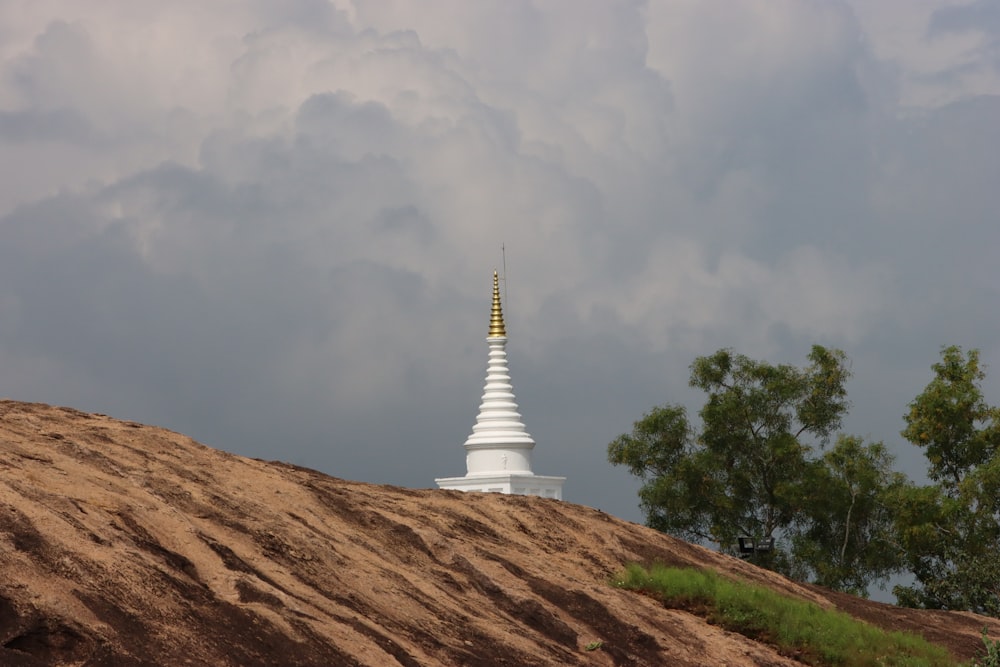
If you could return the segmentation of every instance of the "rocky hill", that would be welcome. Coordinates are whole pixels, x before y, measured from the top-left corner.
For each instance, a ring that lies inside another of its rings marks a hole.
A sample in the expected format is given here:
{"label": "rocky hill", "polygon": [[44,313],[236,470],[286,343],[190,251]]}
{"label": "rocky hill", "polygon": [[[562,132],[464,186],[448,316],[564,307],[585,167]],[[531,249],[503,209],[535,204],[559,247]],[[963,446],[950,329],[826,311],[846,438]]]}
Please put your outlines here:
{"label": "rocky hill", "polygon": [[[725,631],[683,611],[666,609],[655,600],[607,585],[610,577],[627,563],[656,561],[709,568],[848,612],[882,626],[916,631],[964,659],[978,654],[983,625],[1000,635],[999,622],[968,614],[905,610],[796,584],[753,566],[582,506],[547,499],[397,488],[345,481],[291,465],[249,459],[214,450],[174,432],[65,408],[0,400],[0,665],[479,665],[798,665],[765,645]],[[586,651],[588,643],[601,641],[601,649]]]}

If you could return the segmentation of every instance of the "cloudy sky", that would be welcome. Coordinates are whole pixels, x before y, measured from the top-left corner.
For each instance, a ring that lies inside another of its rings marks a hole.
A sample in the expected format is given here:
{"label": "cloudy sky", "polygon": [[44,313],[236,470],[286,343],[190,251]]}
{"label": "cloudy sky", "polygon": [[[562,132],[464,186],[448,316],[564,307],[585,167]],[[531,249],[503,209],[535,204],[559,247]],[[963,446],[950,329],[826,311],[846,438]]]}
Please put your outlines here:
{"label": "cloudy sky", "polygon": [[853,361],[852,410],[844,431],[886,441],[897,453],[899,467],[916,477],[924,468],[922,456],[898,437],[907,403],[921,391],[944,343],[980,348],[993,373],[986,385],[991,402],[1000,403],[1000,224],[1000,4],[992,0],[442,0],[102,0],[0,0],[0,396],[72,406],[171,428],[230,452],[305,465],[344,478],[417,487],[433,487],[433,477],[464,474],[464,442],[474,421],[483,385],[492,272],[506,246],[508,350],[517,400],[536,445],[535,472],[568,476],[565,498],[638,521],[634,479],[606,464],[606,444],[653,405],[678,401],[696,410],[702,397],[686,385],[690,361],[723,347],[775,362],[802,363],[812,343],[842,348]]}

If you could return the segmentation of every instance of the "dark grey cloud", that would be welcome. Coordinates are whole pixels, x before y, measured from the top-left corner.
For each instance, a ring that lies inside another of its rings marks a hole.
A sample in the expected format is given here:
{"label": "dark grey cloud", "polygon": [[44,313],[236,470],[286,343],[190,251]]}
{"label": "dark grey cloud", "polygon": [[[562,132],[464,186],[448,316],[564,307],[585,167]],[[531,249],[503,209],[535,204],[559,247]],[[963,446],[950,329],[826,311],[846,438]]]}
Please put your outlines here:
{"label": "dark grey cloud", "polygon": [[928,35],[933,37],[952,32],[964,32],[968,31],[983,32],[995,37],[1000,37],[1000,10],[995,3],[984,0],[978,0],[967,4],[947,6],[935,10],[928,26]]}
{"label": "dark grey cloud", "polygon": [[88,144],[95,140],[94,131],[85,117],[72,109],[57,109],[55,110],[29,111],[0,111],[0,140],[13,143],[50,142]]}
{"label": "dark grey cloud", "polygon": [[[996,366],[996,251],[997,98],[975,78],[952,76],[948,103],[903,103],[900,91],[928,71],[951,72],[954,57],[913,72],[876,54],[889,37],[845,3],[524,2],[257,2],[251,3],[130,3],[130,13],[42,4],[7,21],[0,53],[0,149],[15,167],[0,184],[0,394],[64,404],[167,426],[229,451],[298,463],[353,479],[427,487],[436,476],[460,474],[485,375],[490,274],[508,248],[505,292],[514,385],[528,429],[537,438],[536,472],[569,476],[566,498],[638,520],[634,480],[605,464],[605,446],[656,403],[682,402],[695,414],[703,398],[686,385],[693,357],[727,347],[777,362],[802,363],[812,342],[842,347],[854,361],[853,412],[844,428],[890,443],[907,473],[921,474],[921,458],[898,438],[906,403],[920,391],[943,343],[977,347]],[[942,35],[990,28],[967,12],[990,12],[976,4],[927,18],[925,49]],[[964,64],[989,67],[985,50]]]}
{"label": "dark grey cloud", "polygon": [[947,6],[938,9],[931,15],[927,30],[928,39],[932,41],[950,37],[963,37],[974,36],[979,37],[975,46],[966,49],[961,60],[930,75],[933,78],[944,82],[951,83],[964,77],[975,77],[990,73],[994,75],[1000,74],[1000,7],[995,3],[988,0],[977,0],[968,4]]}

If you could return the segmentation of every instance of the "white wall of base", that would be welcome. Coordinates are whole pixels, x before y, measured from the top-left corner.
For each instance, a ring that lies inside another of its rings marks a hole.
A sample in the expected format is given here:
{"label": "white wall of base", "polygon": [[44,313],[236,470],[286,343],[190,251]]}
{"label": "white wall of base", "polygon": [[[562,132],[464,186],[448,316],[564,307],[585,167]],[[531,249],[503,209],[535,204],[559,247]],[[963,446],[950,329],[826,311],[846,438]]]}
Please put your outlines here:
{"label": "white wall of base", "polygon": [[532,495],[562,500],[562,488],[566,477],[545,476],[530,474],[501,474],[499,475],[471,475],[462,477],[442,478],[434,479],[440,488],[468,492],[490,492],[517,495]]}
{"label": "white wall of base", "polygon": [[531,447],[520,448],[510,444],[490,448],[472,447],[466,445],[467,453],[466,458],[467,476],[496,475],[532,475],[531,458]]}

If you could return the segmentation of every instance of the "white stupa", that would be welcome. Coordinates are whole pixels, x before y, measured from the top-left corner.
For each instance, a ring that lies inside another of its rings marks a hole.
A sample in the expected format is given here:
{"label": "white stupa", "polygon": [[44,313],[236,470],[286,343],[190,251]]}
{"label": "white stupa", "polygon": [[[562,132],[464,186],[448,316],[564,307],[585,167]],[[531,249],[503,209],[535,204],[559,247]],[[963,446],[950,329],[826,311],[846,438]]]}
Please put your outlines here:
{"label": "white stupa", "polygon": [[493,273],[493,300],[488,338],[489,359],[484,391],[479,413],[472,433],[465,442],[467,473],[464,477],[439,478],[435,480],[440,488],[464,491],[492,492],[521,495],[534,495],[561,499],[565,477],[542,476],[533,474],[531,467],[531,457],[535,442],[527,432],[520,415],[511,384],[505,348],[507,340],[501,305],[497,272]]}

